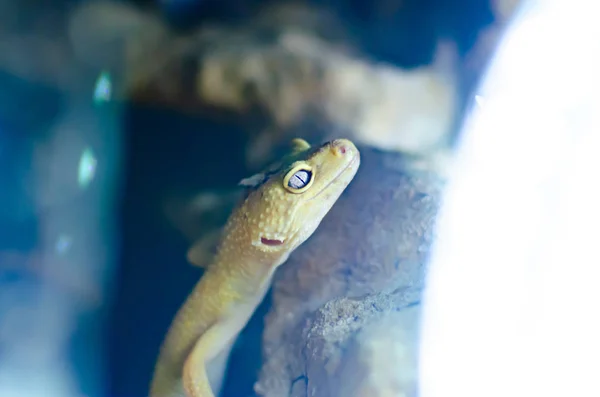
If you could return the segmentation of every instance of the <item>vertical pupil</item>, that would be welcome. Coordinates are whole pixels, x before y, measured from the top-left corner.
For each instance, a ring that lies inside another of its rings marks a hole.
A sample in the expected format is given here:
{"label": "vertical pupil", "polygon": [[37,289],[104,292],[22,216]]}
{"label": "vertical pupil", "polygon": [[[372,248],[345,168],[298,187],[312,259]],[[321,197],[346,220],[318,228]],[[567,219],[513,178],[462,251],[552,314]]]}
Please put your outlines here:
{"label": "vertical pupil", "polygon": [[310,175],[308,171],[304,170],[303,170],[296,172],[290,179],[288,183],[289,186],[297,189],[306,186],[310,179]]}

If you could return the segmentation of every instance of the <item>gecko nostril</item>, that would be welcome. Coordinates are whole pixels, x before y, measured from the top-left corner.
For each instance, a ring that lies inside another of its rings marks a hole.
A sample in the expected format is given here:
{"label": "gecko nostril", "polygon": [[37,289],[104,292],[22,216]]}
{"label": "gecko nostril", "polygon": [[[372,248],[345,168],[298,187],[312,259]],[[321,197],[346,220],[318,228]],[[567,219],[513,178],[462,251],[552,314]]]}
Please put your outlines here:
{"label": "gecko nostril", "polygon": [[345,142],[344,140],[334,140],[331,146],[331,150],[333,154],[338,156],[340,155],[344,155],[349,151],[349,147]]}

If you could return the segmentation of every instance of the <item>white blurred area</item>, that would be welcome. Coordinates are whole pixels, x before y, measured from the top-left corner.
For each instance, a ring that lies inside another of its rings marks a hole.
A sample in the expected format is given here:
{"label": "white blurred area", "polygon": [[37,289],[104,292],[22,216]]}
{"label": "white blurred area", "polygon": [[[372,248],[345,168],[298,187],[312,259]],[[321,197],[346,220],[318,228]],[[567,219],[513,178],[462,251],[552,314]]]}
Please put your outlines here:
{"label": "white blurred area", "polygon": [[510,397],[600,396],[600,270],[600,187],[600,24],[591,2],[547,0],[526,2],[513,21],[478,94],[473,112],[465,123],[456,172],[448,190],[439,229],[439,240],[433,254],[424,305],[420,362],[420,388],[422,397]]}

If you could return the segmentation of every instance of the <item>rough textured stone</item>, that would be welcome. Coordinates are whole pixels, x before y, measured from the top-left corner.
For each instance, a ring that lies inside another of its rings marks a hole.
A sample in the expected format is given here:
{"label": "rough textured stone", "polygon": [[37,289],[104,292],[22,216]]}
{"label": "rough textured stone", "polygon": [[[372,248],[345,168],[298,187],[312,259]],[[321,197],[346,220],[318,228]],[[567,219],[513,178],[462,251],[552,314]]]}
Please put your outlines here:
{"label": "rough textured stone", "polygon": [[443,182],[435,173],[408,168],[408,163],[400,155],[362,148],[362,164],[356,178],[309,241],[295,253],[277,275],[274,285],[272,309],[267,317],[263,340],[264,364],[255,389],[258,394],[268,397],[292,395],[330,396],[336,394],[333,377],[340,370],[341,350],[351,337],[365,325],[379,317],[382,312],[390,312],[418,301],[423,284],[429,248],[433,239],[433,231]]}
{"label": "rough textured stone", "polygon": [[336,390],[332,396],[347,397],[415,397],[417,393],[417,359],[420,310],[420,305],[416,304],[411,306],[395,307],[376,318],[372,318],[348,345],[346,353],[343,357],[338,377],[332,379],[330,388]]}

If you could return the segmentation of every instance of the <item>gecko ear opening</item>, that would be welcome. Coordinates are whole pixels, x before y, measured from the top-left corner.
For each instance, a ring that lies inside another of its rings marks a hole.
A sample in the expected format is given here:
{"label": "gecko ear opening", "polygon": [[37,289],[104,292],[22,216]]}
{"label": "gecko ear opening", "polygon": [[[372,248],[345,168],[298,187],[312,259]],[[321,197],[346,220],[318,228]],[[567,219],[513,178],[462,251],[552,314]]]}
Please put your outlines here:
{"label": "gecko ear opening", "polygon": [[278,246],[283,244],[285,242],[282,240],[274,239],[270,239],[263,237],[261,237],[261,243],[268,246]]}

